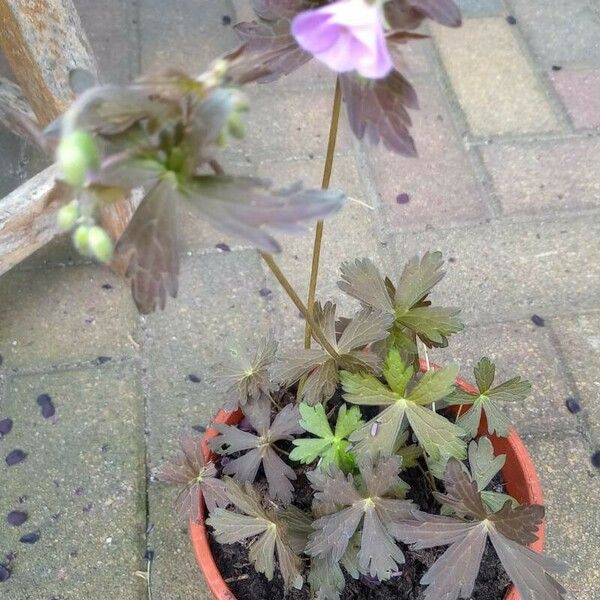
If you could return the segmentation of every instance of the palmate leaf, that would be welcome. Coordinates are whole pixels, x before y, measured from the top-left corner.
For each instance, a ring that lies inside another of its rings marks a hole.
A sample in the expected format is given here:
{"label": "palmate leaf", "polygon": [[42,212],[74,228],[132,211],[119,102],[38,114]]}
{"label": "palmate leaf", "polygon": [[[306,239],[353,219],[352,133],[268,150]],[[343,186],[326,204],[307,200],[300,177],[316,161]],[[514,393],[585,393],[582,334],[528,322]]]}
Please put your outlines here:
{"label": "palmate leaf", "polygon": [[223,482],[216,477],[217,469],[211,461],[205,462],[201,448],[200,440],[192,437],[185,437],[180,440],[180,449],[178,454],[162,465],[158,472],[159,480],[168,484],[183,487],[175,502],[175,508],[181,516],[197,522],[201,519],[200,510],[202,497],[204,498],[208,511],[212,513],[218,507],[225,508],[229,502]]}
{"label": "palmate leaf", "polygon": [[381,581],[389,579],[397,569],[397,565],[404,562],[404,556],[388,530],[392,523],[411,519],[411,512],[414,507],[411,501],[387,497],[401,482],[399,476],[400,458],[394,457],[373,462],[369,457],[362,457],[357,464],[364,483],[360,488],[356,488],[352,475],[346,475],[332,464],[328,472],[314,471],[307,475],[315,491],[315,501],[335,506],[337,510],[320,518],[312,524],[316,531],[310,536],[306,551],[310,556],[321,558],[329,556],[334,563],[340,561],[347,551],[350,542],[362,522],[362,528],[358,535],[360,539],[360,547],[357,557],[360,572],[377,578]]}
{"label": "palmate leaf", "polygon": [[499,406],[499,402],[512,402],[524,400],[529,394],[531,390],[531,384],[520,377],[515,377],[497,386],[492,387],[495,376],[495,365],[486,356],[479,361],[474,370],[475,377],[479,392],[472,393],[457,389],[447,401],[451,404],[461,404],[472,405],[469,409],[462,413],[456,423],[472,437],[476,437],[479,427],[483,411],[487,420],[487,429],[490,434],[495,434],[504,437],[508,435],[511,422],[504,414]]}
{"label": "palmate leaf", "polygon": [[440,370],[427,372],[409,392],[407,386],[413,373],[412,368],[404,363],[397,349],[393,348],[389,351],[384,368],[384,376],[387,386],[373,376],[368,374],[341,372],[340,377],[344,391],[344,399],[349,403],[361,405],[372,405],[385,407],[379,414],[350,436],[350,441],[355,442],[357,452],[365,452],[375,455],[379,453],[388,456],[394,453],[397,447],[398,438],[404,427],[405,417],[424,451],[435,460],[446,459],[452,456],[462,459],[466,457],[466,443],[461,439],[464,433],[461,429],[426,406],[444,398],[452,392],[458,369],[454,364]]}
{"label": "palmate leaf", "polygon": [[227,544],[240,542],[249,538],[255,538],[250,545],[249,557],[258,573],[263,573],[268,580],[272,580],[275,572],[275,555],[277,555],[278,569],[283,579],[286,590],[302,587],[301,561],[297,554],[291,547],[286,524],[274,511],[266,510],[262,505],[259,495],[250,483],[242,485],[227,477],[225,483],[227,494],[230,501],[241,513],[237,513],[222,509],[216,509],[207,520],[207,524],[213,528],[216,540],[220,543]]}
{"label": "palmate leaf", "polygon": [[359,141],[365,139],[374,146],[381,142],[388,150],[407,156],[417,156],[416,147],[408,129],[413,124],[406,108],[418,109],[418,102],[416,93],[411,85],[399,71],[395,70],[384,79],[364,80],[353,74],[341,74],[340,79],[342,93],[352,131]]}
{"label": "palmate leaf", "polygon": [[297,406],[287,405],[276,415],[272,423],[270,423],[270,403],[266,402],[257,403],[246,403],[243,409],[246,416],[256,431],[256,435],[226,424],[215,424],[214,427],[220,435],[209,440],[209,448],[222,455],[230,455],[239,452],[245,453],[229,462],[223,468],[224,475],[232,475],[238,480],[244,482],[254,482],[261,464],[268,484],[270,495],[288,505],[292,499],[293,486],[291,481],[296,479],[296,475],[292,468],[280,458],[273,446],[278,441],[291,441],[294,435],[304,432],[299,423],[299,414]]}
{"label": "palmate leaf", "polygon": [[196,176],[184,182],[182,189],[182,197],[190,207],[196,210],[216,227],[228,233],[244,238],[259,249],[268,252],[280,252],[280,245],[265,231],[264,227],[286,232],[296,232],[303,231],[307,223],[325,218],[339,210],[345,202],[345,195],[339,191],[304,190],[299,182],[286,189],[270,190],[270,182],[250,177],[214,176]]}
{"label": "palmate leaf", "polygon": [[363,423],[360,411],[357,407],[347,409],[346,405],[342,405],[338,413],[335,431],[331,430],[323,405],[318,404],[313,407],[302,402],[299,406],[301,417],[300,424],[303,429],[317,437],[309,438],[301,438],[293,440],[294,448],[290,455],[290,459],[306,465],[320,459],[319,468],[325,469],[332,463],[347,472],[353,468],[355,463],[353,454],[347,451],[350,444],[347,437]]}
{"label": "palmate leaf", "polygon": [[312,405],[329,400],[337,388],[340,368],[353,372],[380,372],[381,360],[377,354],[363,351],[366,346],[386,338],[393,319],[391,315],[367,308],[362,310],[352,319],[348,321],[338,340],[336,333],[336,305],[330,302],[323,305],[317,302],[314,308],[314,318],[330,344],[338,352],[339,359],[334,358],[322,348],[314,348],[283,356],[274,370],[274,378],[288,388],[306,375],[306,379],[301,392],[301,399],[308,404]]}
{"label": "palmate leaf", "polygon": [[394,344],[409,355],[416,355],[417,350],[415,340],[417,336],[429,347],[445,347],[448,343],[448,336],[462,330],[463,326],[457,317],[459,310],[452,308],[432,307],[426,299],[432,289],[444,276],[442,256],[440,252],[427,252],[420,260],[417,256],[407,263],[395,287],[389,279],[385,279],[370,259],[364,259],[343,263],[341,267],[341,281],[337,283],[343,291],[360,301],[363,305],[375,308],[393,314],[395,322],[393,332]]}
{"label": "palmate leaf", "polygon": [[225,366],[225,374],[219,377],[219,385],[226,395],[225,406],[226,410],[234,410],[252,400],[258,402],[264,397],[268,398],[271,388],[269,370],[275,359],[278,345],[274,337],[270,336],[261,339],[252,353],[240,347],[231,351],[231,362]]}
{"label": "palmate leaf", "polygon": [[522,600],[564,600],[566,590],[547,573],[551,571],[561,571],[565,568],[561,563],[541,554],[537,554],[526,547],[537,539],[537,530],[544,516],[544,507],[535,505],[512,507],[509,500],[498,512],[489,512],[483,503],[476,484],[457,460],[451,459],[448,463],[445,478],[446,495],[435,494],[439,501],[453,507],[457,513],[470,517],[468,521],[428,514],[416,510],[417,523],[406,523],[401,526],[391,525],[391,533],[405,543],[414,544],[414,549],[430,548],[445,545],[450,546],[422,578],[421,583],[429,586],[425,595],[426,600],[452,600],[471,597],[488,536],[505,569],[521,596]]}
{"label": "palmate leaf", "polygon": [[116,247],[116,252],[127,260],[126,276],[130,281],[133,298],[141,314],[149,314],[158,308],[165,309],[167,296],[176,297],[178,290],[179,259],[177,243],[177,219],[176,192],[168,181],[162,181],[152,187],[138,208]]}

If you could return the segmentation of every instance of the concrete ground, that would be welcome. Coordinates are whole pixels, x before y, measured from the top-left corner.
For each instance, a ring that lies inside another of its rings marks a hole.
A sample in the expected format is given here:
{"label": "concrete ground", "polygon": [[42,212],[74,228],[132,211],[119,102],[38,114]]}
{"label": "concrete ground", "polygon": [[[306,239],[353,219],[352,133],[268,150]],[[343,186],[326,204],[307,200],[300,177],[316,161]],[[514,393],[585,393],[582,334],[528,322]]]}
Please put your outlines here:
{"label": "concrete ground", "polygon": [[[431,248],[442,250],[449,261],[447,276],[436,293],[445,304],[463,306],[467,331],[453,338],[450,349],[434,353],[433,360],[459,359],[466,374],[484,352],[496,360],[501,375],[522,374],[533,382],[533,395],[509,411],[534,458],[544,487],[548,511],[547,550],[571,565],[562,579],[573,600],[599,600],[600,474],[590,461],[600,444],[600,3],[596,0],[461,0],[466,20],[461,30],[432,29],[432,39],[409,46],[406,67],[422,101],[413,126],[421,158],[409,160],[356,144],[342,125],[333,182],[372,208],[353,204],[327,225],[320,297],[340,296],[335,286],[337,266],[344,259],[368,255],[395,273],[408,257]],[[209,422],[222,400],[210,385],[224,357],[223,343],[230,338],[250,340],[273,327],[288,346],[299,342],[303,324],[262,265],[256,253],[185,215],[183,226],[188,247],[182,256],[181,296],[162,313],[140,319],[125,284],[104,269],[81,261],[60,240],[0,279],[0,419],[12,418],[14,429],[0,441],[0,563],[10,564],[12,577],[0,585],[0,598],[10,600],[146,599],[147,583],[135,572],[146,570],[145,551],[154,550],[150,586],[153,600],[210,598],[192,557],[184,523],[176,521],[170,507],[175,493],[152,480],[151,470],[176,448],[177,435]],[[248,16],[247,0],[77,0],[81,15],[107,79],[123,81],[157,66],[174,65],[198,71],[213,57],[236,43],[225,15],[235,21]],[[319,184],[334,79],[313,64],[274,86],[253,89],[248,139],[228,153],[232,171]],[[2,195],[40,168],[42,160],[5,131],[0,133]],[[305,291],[311,238],[286,239],[280,264],[298,288]],[[53,419],[43,419],[36,398],[49,393],[57,410]],[[19,527],[8,526],[5,516],[14,509],[28,512],[28,521]],[[4,457],[17,447],[29,455],[22,463],[7,468]],[[583,410],[571,415],[564,402],[574,397]],[[39,530],[36,544],[22,544],[20,537]],[[217,242],[228,242],[231,253],[214,248]],[[545,321],[542,327],[531,322],[534,313]],[[398,203],[399,194],[408,194],[409,203]]]}

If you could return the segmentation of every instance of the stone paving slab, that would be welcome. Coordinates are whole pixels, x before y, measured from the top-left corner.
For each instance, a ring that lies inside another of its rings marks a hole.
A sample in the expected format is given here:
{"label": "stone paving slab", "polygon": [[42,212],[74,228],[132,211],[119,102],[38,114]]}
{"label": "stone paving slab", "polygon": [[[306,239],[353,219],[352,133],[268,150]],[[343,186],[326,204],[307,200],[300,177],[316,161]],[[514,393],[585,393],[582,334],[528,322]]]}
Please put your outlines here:
{"label": "stone paving slab", "polygon": [[589,450],[577,436],[541,435],[523,438],[536,465],[543,489],[547,516],[546,542],[545,551],[568,563],[568,572],[558,578],[567,589],[569,600],[597,600],[600,580],[596,566],[600,563],[600,525],[596,500],[600,494],[600,477],[589,461]]}
{"label": "stone paving slab", "polygon": [[552,74],[552,81],[567,110],[576,129],[600,127],[600,70],[562,70]]}
{"label": "stone paving slab", "polygon": [[529,0],[510,0],[513,12],[517,19],[518,27],[522,30],[538,59],[549,65],[563,65],[570,62],[581,64],[592,64],[600,62],[600,19],[598,13],[593,10],[592,4],[586,0]]}
{"label": "stone paving slab", "polygon": [[452,85],[473,134],[481,136],[560,130],[559,122],[553,111],[533,70],[506,20],[499,18],[466,19],[461,28],[451,29],[438,26],[433,27],[433,32]]}
{"label": "stone paving slab", "polygon": [[[101,356],[117,358],[132,355],[135,350],[135,344],[132,338],[136,325],[137,317],[127,284],[100,266],[78,266],[72,268],[29,271],[11,271],[4,276],[0,288],[0,353],[4,358],[6,368],[22,368],[37,369],[41,367],[95,359]],[[102,288],[108,285],[110,289]]]}
{"label": "stone paving slab", "polygon": [[410,112],[414,122],[412,133],[417,145],[418,158],[407,158],[393,154],[382,148],[364,148],[369,160],[382,210],[389,231],[394,231],[481,221],[490,215],[463,145],[457,138],[456,131],[446,100],[437,83],[420,81],[415,85],[419,99],[420,110]]}
{"label": "stone paving slab", "polygon": [[[223,402],[223,396],[215,390],[214,383],[227,356],[227,345],[234,341],[251,347],[252,341],[269,332],[269,302],[258,294],[266,283],[258,255],[252,250],[225,253],[214,253],[184,258],[180,281],[180,298],[170,302],[165,311],[147,317],[143,329],[143,338],[146,402],[146,421],[149,469],[154,468],[175,451],[180,434],[193,434],[192,426],[208,424]],[[152,587],[155,598],[174,600],[180,598],[204,598],[202,579],[192,555],[189,540],[172,508],[174,492],[157,483],[149,486],[149,520],[152,530],[148,537],[148,546],[156,553],[153,564]],[[190,374],[200,379],[198,383],[190,381]]]}
{"label": "stone paving slab", "polygon": [[429,352],[430,360],[444,364],[452,361],[460,364],[462,377],[474,382],[473,368],[484,355],[496,363],[497,384],[518,375],[532,383],[532,392],[525,401],[503,404],[503,410],[515,425],[518,431],[524,433],[545,433],[551,436],[558,432],[577,432],[578,420],[568,412],[565,402],[574,392],[564,374],[564,370],[552,342],[551,333],[547,327],[537,327],[530,320],[469,327],[462,332],[451,337],[449,347],[445,349],[434,349]]}
{"label": "stone paving slab", "polygon": [[[12,377],[7,384],[6,395],[0,406],[0,416],[13,418],[13,430],[0,441],[0,479],[2,486],[0,497],[0,557],[4,563],[5,553],[17,555],[11,564],[12,577],[1,586],[0,597],[12,600],[46,600],[58,598],[111,598],[118,600],[132,600],[145,597],[143,582],[133,574],[141,568],[144,551],[145,508],[143,416],[139,380],[135,369],[126,366],[112,367],[105,366],[101,368]],[[57,412],[52,419],[43,419],[36,399],[40,394],[49,394]],[[30,517],[21,527],[10,527],[5,516],[12,510],[26,511]],[[5,465],[4,457],[16,447],[28,453],[25,461],[12,467]],[[20,536],[38,530],[41,538],[33,545],[20,543]]]}
{"label": "stone paving slab", "polygon": [[544,317],[598,309],[597,283],[600,279],[600,264],[597,259],[598,247],[590,242],[600,235],[600,223],[598,219],[582,217],[570,218],[564,216],[555,220],[525,220],[521,222],[496,222],[466,228],[442,229],[407,234],[401,233],[394,236],[397,254],[402,265],[409,257],[433,249],[440,249],[446,258],[452,258],[454,262],[445,279],[436,287],[437,297],[443,298],[445,304],[462,307],[464,320],[468,325],[530,318],[534,313]]}
{"label": "stone paving slab", "polygon": [[552,319],[551,328],[555,332],[558,346],[575,384],[578,398],[583,408],[583,413],[586,418],[585,430],[592,433],[592,442],[600,449],[600,315],[584,315],[568,319]]}
{"label": "stone paving slab", "polygon": [[503,212],[508,215],[523,214],[544,214],[581,209],[596,208],[600,206],[600,184],[596,172],[597,159],[600,154],[600,137],[584,137],[558,140],[507,142],[500,141],[481,147],[484,163],[490,175],[493,188]]}

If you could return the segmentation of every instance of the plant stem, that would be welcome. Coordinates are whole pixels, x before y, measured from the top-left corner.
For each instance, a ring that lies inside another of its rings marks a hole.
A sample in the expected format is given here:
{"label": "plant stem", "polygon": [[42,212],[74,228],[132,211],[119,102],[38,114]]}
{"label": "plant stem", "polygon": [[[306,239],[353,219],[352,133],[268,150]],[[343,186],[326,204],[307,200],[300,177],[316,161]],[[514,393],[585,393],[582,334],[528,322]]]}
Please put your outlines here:
{"label": "plant stem", "polygon": [[[328,189],[330,184],[337,137],[342,96],[341,91],[340,81],[338,76],[336,83],[331,119],[327,151],[322,182],[322,189]],[[317,223],[313,248],[311,272],[310,277],[308,299],[308,309],[311,317],[313,313],[316,291],[323,234],[323,220]],[[311,342],[311,329],[312,325],[309,319],[307,319],[305,329],[305,348],[310,348]]]}
{"label": "plant stem", "polygon": [[280,269],[271,255],[266,253],[260,252],[261,256],[265,262],[269,267],[279,283],[311,327],[311,334],[320,345],[336,360],[340,358],[338,353],[329,342],[316,322],[311,312],[309,312],[297,293],[293,288],[288,280]]}

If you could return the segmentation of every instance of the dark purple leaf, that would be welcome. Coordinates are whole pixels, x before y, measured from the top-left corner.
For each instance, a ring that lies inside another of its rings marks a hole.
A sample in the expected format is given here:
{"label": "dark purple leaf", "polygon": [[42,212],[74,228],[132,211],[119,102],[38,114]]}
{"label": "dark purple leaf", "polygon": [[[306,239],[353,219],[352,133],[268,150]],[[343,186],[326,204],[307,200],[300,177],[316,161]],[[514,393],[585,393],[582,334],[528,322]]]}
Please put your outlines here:
{"label": "dark purple leaf", "polygon": [[9,453],[6,457],[5,461],[8,466],[13,466],[22,462],[26,459],[27,455],[23,450],[19,449],[15,449]]}
{"label": "dark purple leaf", "polygon": [[11,418],[6,418],[2,420],[0,420],[0,439],[11,431],[13,426],[13,422]]}
{"label": "dark purple leaf", "polygon": [[161,182],[148,193],[135,213],[125,232],[117,244],[116,252],[129,260],[126,275],[130,279],[133,297],[140,312],[146,314],[153,312],[158,308],[165,309],[167,296],[176,297],[178,290],[179,258],[177,244],[176,215],[176,195],[169,182]]}
{"label": "dark purple leaf", "polygon": [[389,150],[405,156],[416,156],[416,148],[412,137],[409,132],[412,121],[407,110],[409,108],[418,109],[418,102],[415,90],[399,71],[395,70],[384,79],[370,81],[362,80],[351,74],[340,75],[343,96],[346,106],[350,125],[356,137],[360,140],[365,139],[374,146],[381,142]]}
{"label": "dark purple leaf", "polygon": [[20,542],[24,543],[25,544],[35,544],[40,539],[41,535],[39,531],[35,531],[24,535],[20,538]]}
{"label": "dark purple leaf", "polygon": [[25,523],[28,519],[28,514],[23,511],[11,511],[7,516],[7,520],[8,524],[16,527],[20,526]]}

